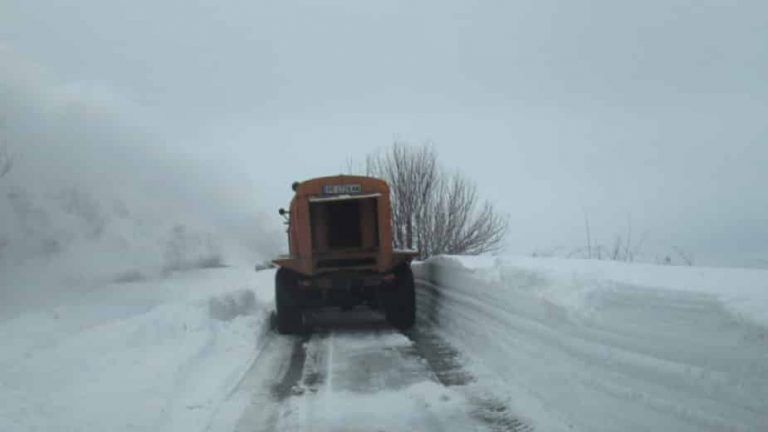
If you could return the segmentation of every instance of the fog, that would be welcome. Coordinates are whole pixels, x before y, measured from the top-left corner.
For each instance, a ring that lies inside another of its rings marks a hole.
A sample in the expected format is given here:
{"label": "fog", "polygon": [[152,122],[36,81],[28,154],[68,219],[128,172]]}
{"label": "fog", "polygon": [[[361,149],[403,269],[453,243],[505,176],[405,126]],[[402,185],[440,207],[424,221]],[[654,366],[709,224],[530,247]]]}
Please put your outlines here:
{"label": "fog", "polygon": [[408,2],[178,2],[24,1],[4,0],[0,5],[0,96],[8,143],[18,163],[0,185],[53,190],[45,185],[79,181],[97,196],[108,196],[115,187],[152,215],[172,212],[197,221],[209,231],[227,231],[217,240],[249,238],[246,249],[267,255],[280,248],[280,221],[274,210],[288,202],[292,180],[341,172],[349,158],[359,158],[398,139],[414,143],[432,142],[446,166],[463,170],[511,220],[507,254],[565,253],[585,244],[584,223],[588,218],[595,242],[609,244],[630,225],[644,261],[654,261],[681,248],[706,265],[765,265],[768,254],[768,144],[768,85],[764,79],[768,64],[768,9],[764,2],[668,1],[626,2],[622,1]]}
{"label": "fog", "polygon": [[0,53],[2,141],[13,161],[12,169],[0,182],[0,319],[42,305],[77,301],[78,295],[108,283],[130,282],[162,277],[173,271],[234,264],[248,265],[268,259],[279,248],[280,230],[263,222],[265,218],[255,200],[241,200],[248,191],[222,170],[217,170],[178,143],[170,145],[141,118],[141,110],[105,86],[56,82],[39,66],[5,47]]}

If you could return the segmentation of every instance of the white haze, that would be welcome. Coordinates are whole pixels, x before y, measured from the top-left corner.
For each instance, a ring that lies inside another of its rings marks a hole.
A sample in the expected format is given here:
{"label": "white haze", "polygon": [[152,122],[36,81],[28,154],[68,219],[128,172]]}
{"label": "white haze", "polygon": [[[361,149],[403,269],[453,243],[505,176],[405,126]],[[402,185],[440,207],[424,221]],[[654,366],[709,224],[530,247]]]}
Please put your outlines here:
{"label": "white haze", "polygon": [[183,146],[165,144],[162,138],[151,134],[138,109],[106,87],[58,82],[42,69],[6,47],[0,50],[0,112],[2,137],[14,161],[12,172],[0,180],[0,317],[7,317],[44,303],[76,302],[79,294],[109,282],[163,277],[169,272],[204,266],[253,263],[268,258],[279,246],[279,231],[264,229],[256,197],[250,196],[246,182],[235,175],[222,176],[222,172],[183,150]]}
{"label": "white haze", "polygon": [[[629,221],[645,262],[671,255],[679,264],[676,247],[693,255],[697,264],[768,266],[768,144],[768,84],[768,8],[764,1],[666,0],[635,1],[571,0],[376,2],[149,1],[113,2],[86,0],[71,2],[10,0],[0,5],[0,44],[32,61],[59,83],[52,87],[29,80],[25,85],[30,94],[44,95],[46,106],[82,94],[111,115],[67,114],[81,119],[71,134],[107,135],[123,149],[120,158],[131,160],[122,169],[130,184],[161,178],[164,192],[143,205],[160,206],[179,199],[194,206],[185,217],[217,220],[216,228],[227,228],[231,217],[263,219],[274,249],[282,247],[281,225],[273,210],[288,203],[291,181],[343,171],[347,158],[359,158],[399,137],[412,142],[433,141],[445,165],[462,169],[511,221],[506,253],[528,254],[535,250],[563,255],[585,244],[584,217],[589,217],[594,241],[609,247],[616,235],[625,235]],[[63,150],[67,158],[112,158],[99,149],[94,156],[84,155],[95,145],[48,131],[64,146],[77,142],[78,151]],[[25,169],[19,164],[13,175],[47,175],[44,168]],[[7,119],[8,129],[36,130],[37,126]],[[115,164],[105,164],[110,174],[97,179],[122,178]],[[40,104],[16,99],[14,107]],[[267,218],[255,218],[259,208]]]}

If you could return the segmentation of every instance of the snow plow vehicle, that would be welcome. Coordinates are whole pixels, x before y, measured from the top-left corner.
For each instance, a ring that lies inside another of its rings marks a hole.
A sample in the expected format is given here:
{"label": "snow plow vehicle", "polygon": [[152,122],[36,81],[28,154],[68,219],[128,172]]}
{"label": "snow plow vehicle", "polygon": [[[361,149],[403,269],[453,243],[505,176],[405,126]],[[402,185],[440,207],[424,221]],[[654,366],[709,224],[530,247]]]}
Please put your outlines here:
{"label": "snow plow vehicle", "polygon": [[304,312],[311,308],[337,307],[346,310],[362,305],[382,310],[390,323],[399,330],[413,327],[415,319],[415,304],[414,281],[410,264],[417,252],[393,250],[390,187],[383,180],[371,177],[339,175],[293,183],[294,196],[287,211],[281,208],[279,214],[287,218],[289,253],[272,261],[278,267],[275,284],[276,326],[279,333],[288,334],[301,332],[304,328]]}

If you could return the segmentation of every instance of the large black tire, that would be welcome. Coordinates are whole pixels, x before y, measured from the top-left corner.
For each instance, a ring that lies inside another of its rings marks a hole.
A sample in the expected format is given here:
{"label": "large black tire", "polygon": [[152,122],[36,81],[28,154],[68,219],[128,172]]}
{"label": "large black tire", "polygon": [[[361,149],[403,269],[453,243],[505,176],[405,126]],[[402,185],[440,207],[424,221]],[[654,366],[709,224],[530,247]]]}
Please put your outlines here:
{"label": "large black tire", "polygon": [[303,329],[303,318],[301,296],[298,284],[298,278],[296,274],[284,268],[277,269],[275,288],[276,320],[276,326],[279,333],[284,334],[294,334],[301,333]]}
{"label": "large black tire", "polygon": [[396,328],[400,330],[406,330],[411,328],[415,322],[415,287],[413,274],[409,264],[403,264],[394,270],[395,278],[394,285],[386,297],[385,308],[386,319]]}

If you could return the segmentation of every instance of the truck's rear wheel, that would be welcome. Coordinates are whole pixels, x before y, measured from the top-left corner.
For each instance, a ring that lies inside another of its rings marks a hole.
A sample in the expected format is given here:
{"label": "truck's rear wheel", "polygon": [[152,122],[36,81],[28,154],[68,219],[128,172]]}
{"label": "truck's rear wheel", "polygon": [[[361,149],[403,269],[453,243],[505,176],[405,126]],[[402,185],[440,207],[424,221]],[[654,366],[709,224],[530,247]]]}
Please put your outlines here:
{"label": "truck's rear wheel", "polygon": [[391,292],[388,293],[385,305],[385,312],[387,320],[397,329],[404,330],[411,328],[415,322],[415,294],[414,279],[412,271],[408,264],[404,264],[395,270],[395,282]]}
{"label": "truck's rear wheel", "polygon": [[293,334],[300,333],[303,328],[303,318],[301,296],[299,288],[297,275],[289,270],[280,267],[276,274],[275,292],[276,318],[277,329],[280,334]]}

